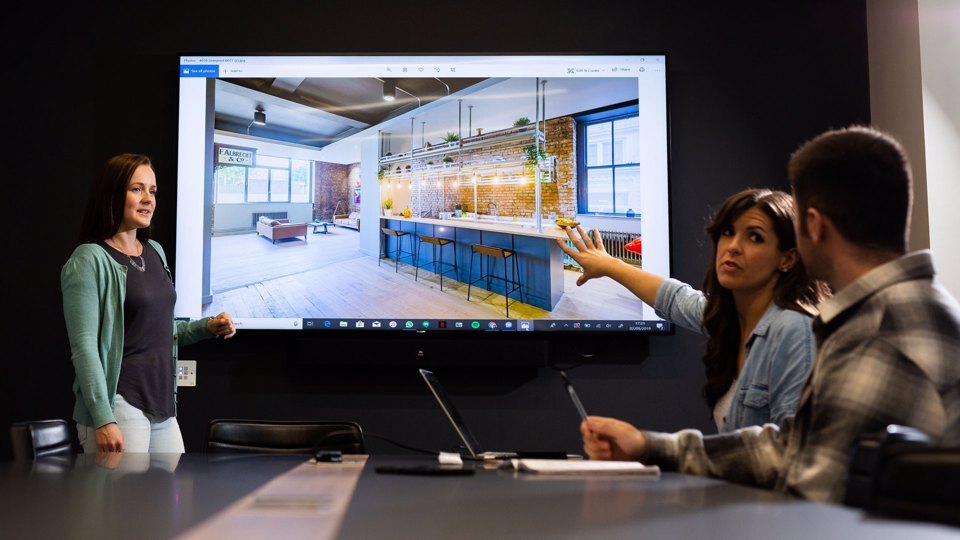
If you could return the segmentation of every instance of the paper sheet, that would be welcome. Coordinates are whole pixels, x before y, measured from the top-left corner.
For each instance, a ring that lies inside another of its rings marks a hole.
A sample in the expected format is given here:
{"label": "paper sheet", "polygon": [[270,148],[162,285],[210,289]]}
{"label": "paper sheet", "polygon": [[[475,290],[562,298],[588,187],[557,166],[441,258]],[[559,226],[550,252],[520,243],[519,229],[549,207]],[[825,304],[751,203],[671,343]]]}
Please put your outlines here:
{"label": "paper sheet", "polygon": [[633,474],[660,475],[660,470],[658,466],[649,466],[633,461],[610,461],[576,460],[524,459],[512,459],[510,462],[514,470],[531,473],[557,475],[608,474],[619,475]]}

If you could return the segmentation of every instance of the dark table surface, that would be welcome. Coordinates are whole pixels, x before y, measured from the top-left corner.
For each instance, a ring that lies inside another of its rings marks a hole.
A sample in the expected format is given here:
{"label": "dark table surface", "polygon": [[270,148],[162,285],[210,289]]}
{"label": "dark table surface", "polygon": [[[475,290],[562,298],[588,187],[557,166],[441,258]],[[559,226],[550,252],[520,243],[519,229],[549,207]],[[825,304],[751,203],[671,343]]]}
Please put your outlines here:
{"label": "dark table surface", "polygon": [[[419,476],[376,473],[377,465],[432,462],[427,457],[371,456],[359,477],[337,538],[461,538],[711,538],[751,539],[756,538],[859,538],[882,539],[960,538],[960,529],[947,526],[879,518],[842,506],[808,502],[785,495],[704,478],[666,472],[657,477],[634,476],[548,477],[482,467],[472,476]],[[188,530],[274,479],[307,461],[305,456],[186,454],[127,454],[114,464],[89,455],[0,464],[0,535],[4,538],[170,538]],[[275,538],[286,538],[281,529]]]}

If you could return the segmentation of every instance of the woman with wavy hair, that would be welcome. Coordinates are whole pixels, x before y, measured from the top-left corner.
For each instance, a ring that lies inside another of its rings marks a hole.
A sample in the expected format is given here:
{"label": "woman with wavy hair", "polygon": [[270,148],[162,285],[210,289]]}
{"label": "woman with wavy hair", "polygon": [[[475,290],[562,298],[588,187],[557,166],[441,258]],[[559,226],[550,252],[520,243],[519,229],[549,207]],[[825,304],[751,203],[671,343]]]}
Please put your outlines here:
{"label": "woman with wavy hair", "polygon": [[793,223],[795,212],[792,197],[787,193],[762,189],[748,189],[729,197],[717,212],[706,231],[713,241],[713,258],[700,292],[684,283],[647,272],[613,257],[605,251],[598,230],[590,235],[577,226],[577,235],[566,229],[573,248],[558,240],[563,250],[584,268],[578,286],[598,277],[609,277],[622,284],[644,302],[654,307],[658,315],[680,326],[703,333],[708,339],[703,360],[706,378],[702,393],[720,433],[747,426],[778,422],[794,413],[805,380],[815,355],[815,344],[811,326],[811,315],[826,289],[809,278],[797,252]]}

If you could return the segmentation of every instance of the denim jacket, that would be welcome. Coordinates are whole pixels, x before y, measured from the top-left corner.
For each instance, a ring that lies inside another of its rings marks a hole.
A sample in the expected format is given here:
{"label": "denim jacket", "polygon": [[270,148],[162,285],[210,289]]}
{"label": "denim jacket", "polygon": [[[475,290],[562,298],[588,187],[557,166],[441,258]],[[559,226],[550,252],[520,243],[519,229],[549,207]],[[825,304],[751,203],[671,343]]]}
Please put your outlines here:
{"label": "denim jacket", "polygon": [[[784,309],[771,302],[746,343],[745,361],[736,383],[736,387],[723,430],[727,432],[743,427],[768,423],[780,423],[783,418],[795,412],[804,383],[812,364],[816,352],[810,317],[797,311]],[[701,326],[706,299],[702,292],[674,279],[665,279],[658,290],[654,307],[658,315],[680,326],[703,333]]]}

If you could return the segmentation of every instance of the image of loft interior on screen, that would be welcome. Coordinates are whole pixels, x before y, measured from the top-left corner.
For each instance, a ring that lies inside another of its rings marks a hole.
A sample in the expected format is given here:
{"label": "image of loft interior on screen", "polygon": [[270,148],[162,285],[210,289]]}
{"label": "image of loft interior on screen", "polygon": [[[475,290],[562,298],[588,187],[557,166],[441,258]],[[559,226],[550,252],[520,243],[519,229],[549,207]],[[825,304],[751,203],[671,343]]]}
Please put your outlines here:
{"label": "image of loft interior on screen", "polygon": [[257,57],[225,59],[181,58],[182,67],[196,64],[207,76],[190,76],[181,68],[180,147],[177,220],[177,315],[195,317],[229,311],[243,328],[302,328],[307,319],[310,325],[359,328],[351,319],[368,321],[362,327],[409,329],[408,320],[484,321],[484,329],[521,328],[513,324],[490,326],[486,321],[528,321],[523,329],[557,329],[557,322],[577,321],[604,330],[624,330],[624,321],[658,321],[654,311],[612,280],[599,280],[586,287],[575,286],[581,269],[556,246],[555,238],[567,238],[561,226],[580,223],[587,230],[598,229],[608,251],[625,261],[669,277],[666,89],[664,57]]}

